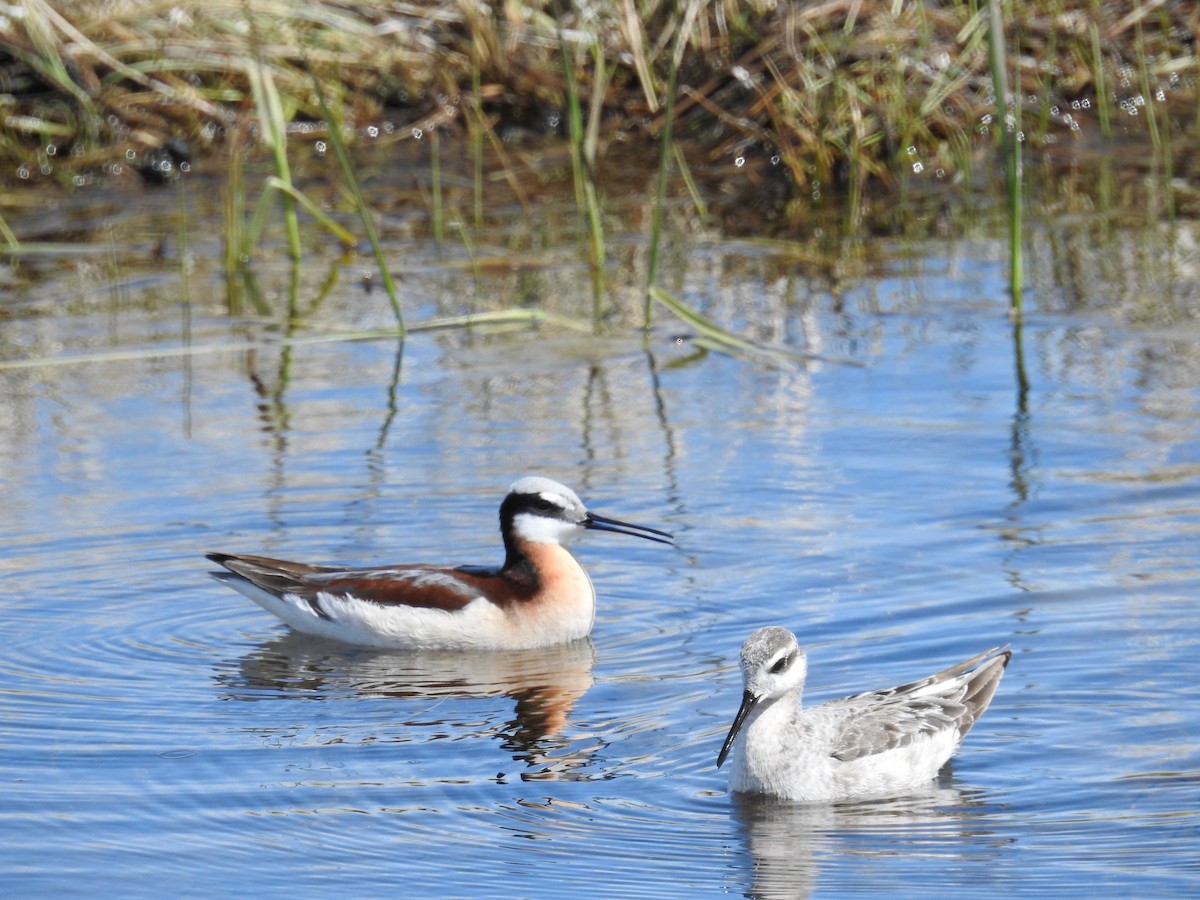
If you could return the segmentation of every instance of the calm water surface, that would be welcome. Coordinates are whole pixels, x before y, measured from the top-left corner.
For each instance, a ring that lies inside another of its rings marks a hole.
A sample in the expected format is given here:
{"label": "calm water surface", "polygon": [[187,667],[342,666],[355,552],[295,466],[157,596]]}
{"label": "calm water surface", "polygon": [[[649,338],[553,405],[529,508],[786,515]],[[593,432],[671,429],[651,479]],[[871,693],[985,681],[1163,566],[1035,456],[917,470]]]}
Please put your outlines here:
{"label": "calm water surface", "polygon": [[[833,896],[851,892],[1005,894],[1195,895],[1200,889],[1200,610],[1200,281],[1193,223],[1033,222],[1028,322],[1019,340],[1029,390],[1019,391],[998,222],[935,237],[874,237],[847,247],[848,271],[824,272],[777,248],[721,238],[679,219],[662,282],[714,320],[819,359],[791,364],[708,352],[665,314],[647,341],[621,326],[645,243],[637,214],[615,211],[610,247],[617,325],[602,339],[555,327],[428,332],[407,339],[282,345],[271,316],[228,316],[218,269],[220,220],[215,192],[204,186],[149,195],[136,215],[112,217],[129,198],[10,223],[30,234],[56,220],[118,229],[120,246],[143,242],[147,262],[116,265],[102,253],[33,262],[1,289],[0,359],[55,362],[0,370],[0,622],[0,888],[6,896],[216,894],[538,896]],[[578,645],[513,655],[379,652],[303,639],[207,576],[203,550],[259,552],[314,561],[491,563],[500,557],[495,508],[510,482],[531,471],[566,481],[598,512],[674,530],[677,548],[594,534],[577,546],[600,595],[594,634]],[[914,678],[999,643],[1016,653],[991,709],[939,781],[920,797],[817,808],[729,795],[714,759],[739,699],[738,646],[761,624],[791,626],[810,650],[811,700]],[[397,212],[388,237],[412,319],[530,303],[585,317],[592,304],[577,245],[548,243],[528,267],[520,231],[551,232],[572,216],[551,206],[513,217],[479,256],[514,257],[514,266],[473,273],[453,248],[438,250]],[[361,287],[366,261],[350,263],[324,299],[305,311],[305,335],[387,324],[387,304]],[[301,276],[306,303],[338,264],[330,247]],[[188,250],[180,259],[179,208],[187,208]],[[285,276],[267,271],[263,294],[274,299]]]}

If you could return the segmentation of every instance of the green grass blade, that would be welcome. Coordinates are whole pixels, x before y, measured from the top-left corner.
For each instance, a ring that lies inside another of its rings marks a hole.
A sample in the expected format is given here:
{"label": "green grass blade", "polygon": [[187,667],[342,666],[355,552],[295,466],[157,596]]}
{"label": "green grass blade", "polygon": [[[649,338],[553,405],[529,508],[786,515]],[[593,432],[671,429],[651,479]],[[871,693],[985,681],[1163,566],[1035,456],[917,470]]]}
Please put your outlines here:
{"label": "green grass blade", "polygon": [[404,319],[393,280],[375,226],[372,213],[365,200],[341,137],[341,121],[335,118],[326,102],[322,85],[316,75],[310,71],[311,77],[322,114],[329,126],[329,140],[333,147],[374,255],[381,279],[402,336],[406,332]]}
{"label": "green grass blade", "polygon": [[785,348],[768,346],[736,335],[693,310],[669,293],[657,287],[650,287],[649,292],[651,297],[680,319],[694,328],[697,334],[691,341],[694,346],[757,362],[767,362],[774,365],[799,363],[820,360],[844,365],[861,366],[860,362],[844,359],[830,359]]}
{"label": "green grass blade", "polygon": [[335,235],[340,242],[348,248],[354,247],[358,241],[354,234],[334,221],[318,206],[292,184],[284,181],[275,176],[271,176],[266,179],[267,186],[288,195],[298,203],[318,221],[326,230]]}
{"label": "green grass blade", "polygon": [[2,215],[0,215],[0,235],[4,240],[10,253],[16,253],[22,250],[21,243]]}
{"label": "green grass blade", "polygon": [[[287,184],[293,184],[287,155],[286,120],[282,102],[270,71],[259,61],[247,67],[247,73],[251,86],[255,107],[259,117],[262,138],[270,150],[275,163],[277,179]],[[292,194],[285,192],[283,203],[285,224],[290,255],[295,260],[302,259],[303,253],[298,221]]]}
{"label": "green grass blade", "polygon": [[584,333],[591,333],[590,323],[536,309],[512,309],[430,319],[416,324],[409,328],[362,330],[298,336],[292,335],[279,339],[248,340],[199,345],[191,344],[176,346],[106,351],[27,359],[0,360],[0,371],[197,356],[249,351],[269,347],[290,348],[335,343],[403,338],[409,333],[462,328],[484,328],[525,327],[545,323]]}

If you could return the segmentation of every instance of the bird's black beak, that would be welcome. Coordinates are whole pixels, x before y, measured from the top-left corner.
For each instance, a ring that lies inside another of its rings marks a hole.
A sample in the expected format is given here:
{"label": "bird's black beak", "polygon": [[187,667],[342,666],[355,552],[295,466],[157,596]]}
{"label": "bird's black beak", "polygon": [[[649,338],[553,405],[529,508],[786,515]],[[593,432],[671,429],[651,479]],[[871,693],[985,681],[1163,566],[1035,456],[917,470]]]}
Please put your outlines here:
{"label": "bird's black beak", "polygon": [[757,704],[759,699],[748,690],[743,692],[743,698],[741,704],[717,758],[717,768],[721,767],[725,761],[744,722],[749,714]]}
{"label": "bird's black beak", "polygon": [[649,527],[632,524],[600,516],[588,511],[583,522],[583,527],[588,529],[614,532],[629,535],[667,544],[673,544],[673,535],[665,531]]}

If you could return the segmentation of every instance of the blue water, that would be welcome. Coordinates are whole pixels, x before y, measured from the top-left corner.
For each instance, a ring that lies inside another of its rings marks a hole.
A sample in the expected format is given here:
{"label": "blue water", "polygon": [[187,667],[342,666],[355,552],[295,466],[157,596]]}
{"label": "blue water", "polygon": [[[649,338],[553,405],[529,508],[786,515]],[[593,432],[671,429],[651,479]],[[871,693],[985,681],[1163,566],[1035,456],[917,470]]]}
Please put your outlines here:
{"label": "blue water", "polygon": [[[408,896],[788,896],[979,894],[1195,895],[1200,889],[1200,647],[1200,281],[1187,263],[1190,221],[1169,232],[1097,224],[1070,248],[1095,255],[1078,270],[1049,249],[1062,234],[1034,217],[1027,322],[1020,340],[1029,389],[1019,390],[998,223],[960,237],[863,239],[836,280],[816,276],[792,253],[679,229],[661,281],[711,318],[820,360],[797,363],[708,352],[664,312],[645,342],[619,318],[635,318],[640,237],[634,224],[610,245],[617,323],[600,339],[551,325],[416,333],[407,339],[284,345],[269,318],[227,315],[212,238],[200,236],[217,200],[202,190],[189,199],[195,259],[182,297],[179,262],[44,264],[1,291],[0,359],[54,361],[0,371],[0,890],[5,894]],[[317,562],[497,562],[496,505],[513,479],[533,471],[571,484],[596,512],[674,530],[676,548],[592,534],[576,548],[599,592],[599,612],[590,641],[517,655],[402,654],[350,648],[299,637],[206,574],[205,550],[257,552]],[[810,651],[810,701],[900,683],[1002,642],[1016,651],[993,705],[938,782],[922,796],[817,808],[728,794],[714,759],[739,700],[738,645],[762,624],[788,625]],[[439,263],[426,242],[391,242],[412,319],[537,300],[578,316],[592,301],[572,245],[541,267],[483,272]],[[307,322],[315,332],[387,324],[382,296],[362,291],[354,265]],[[106,361],[103,353],[186,346],[208,352]],[[1121,254],[1160,263],[1124,267]],[[268,295],[285,276],[267,271]]]}

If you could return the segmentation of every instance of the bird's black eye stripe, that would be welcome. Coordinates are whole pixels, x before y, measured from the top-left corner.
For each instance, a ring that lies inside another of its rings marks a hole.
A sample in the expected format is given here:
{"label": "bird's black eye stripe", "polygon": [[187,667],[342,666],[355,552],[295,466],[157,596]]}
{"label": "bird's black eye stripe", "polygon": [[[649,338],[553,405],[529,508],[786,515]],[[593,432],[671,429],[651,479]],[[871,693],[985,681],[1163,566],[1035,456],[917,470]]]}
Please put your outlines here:
{"label": "bird's black eye stripe", "polygon": [[793,658],[792,653],[780,658],[771,666],[770,671],[773,674],[777,674],[786,670],[791,663]]}

